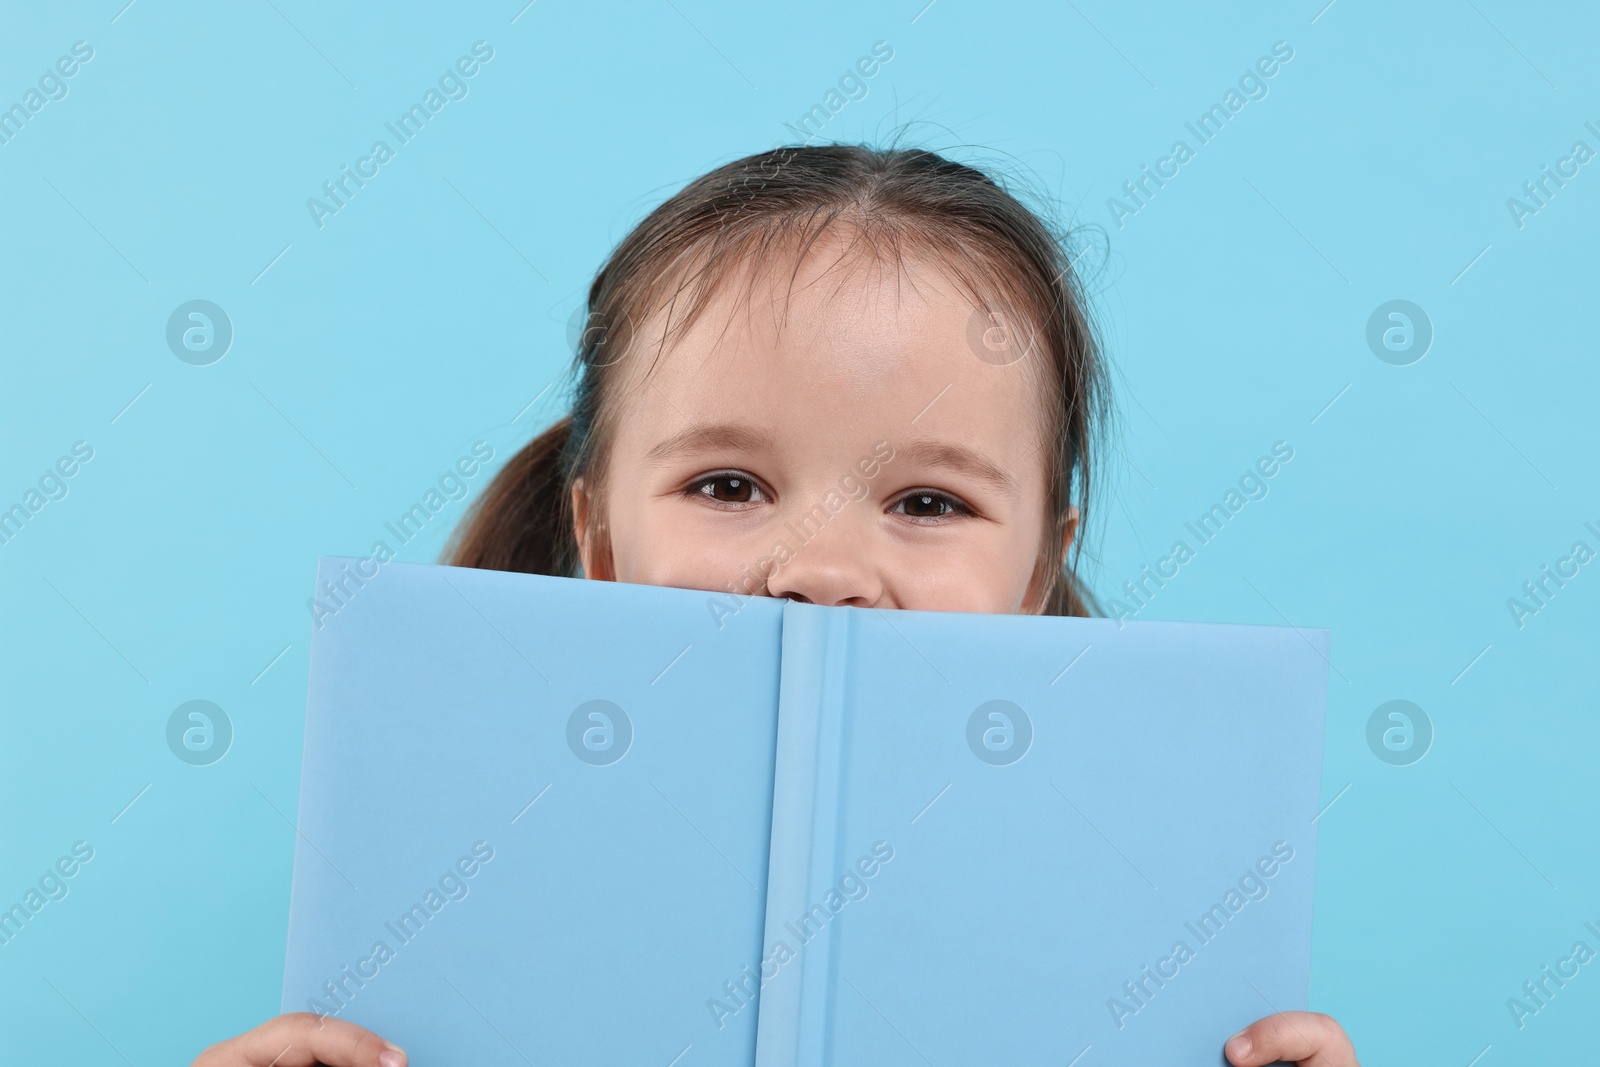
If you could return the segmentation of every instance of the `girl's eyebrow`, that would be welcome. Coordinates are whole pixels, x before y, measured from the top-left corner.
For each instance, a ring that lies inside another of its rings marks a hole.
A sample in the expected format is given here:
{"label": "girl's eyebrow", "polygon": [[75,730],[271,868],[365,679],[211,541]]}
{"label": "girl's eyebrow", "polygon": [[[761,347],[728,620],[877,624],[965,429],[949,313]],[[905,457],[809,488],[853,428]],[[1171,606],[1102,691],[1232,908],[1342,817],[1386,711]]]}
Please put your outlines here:
{"label": "girl's eyebrow", "polygon": [[645,462],[659,464],[679,454],[709,451],[731,451],[760,452],[773,450],[773,441],[767,433],[755,428],[733,424],[695,424],[657,444],[646,454]]}
{"label": "girl's eyebrow", "polygon": [[[776,450],[773,440],[764,430],[730,423],[716,424],[695,424],[658,443],[646,453],[645,462],[658,465],[679,454],[712,451],[772,452]],[[940,468],[964,474],[987,483],[1000,492],[1014,499],[1019,493],[1017,483],[1006,471],[974,449],[954,443],[934,441],[918,441],[896,448],[894,456],[927,466]]]}
{"label": "girl's eyebrow", "polygon": [[903,458],[918,463],[962,473],[987,483],[1003,494],[1013,498],[1020,494],[1016,481],[1000,467],[975,450],[958,444],[932,441],[919,441],[898,447],[895,452],[895,459]]}

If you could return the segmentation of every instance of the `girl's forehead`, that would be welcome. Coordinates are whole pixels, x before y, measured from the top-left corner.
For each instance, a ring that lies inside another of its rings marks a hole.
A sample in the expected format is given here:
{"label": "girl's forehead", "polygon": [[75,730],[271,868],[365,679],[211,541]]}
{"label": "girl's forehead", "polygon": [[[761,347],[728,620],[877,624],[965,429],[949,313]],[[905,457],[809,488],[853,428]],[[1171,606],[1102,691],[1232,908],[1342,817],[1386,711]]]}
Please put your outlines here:
{"label": "girl's forehead", "polygon": [[779,376],[799,372],[855,376],[883,373],[935,372],[941,362],[975,357],[990,367],[1000,364],[980,342],[992,308],[1010,306],[1003,290],[968,271],[959,273],[927,253],[904,252],[891,256],[834,241],[810,250],[803,258],[779,256],[732,265],[705,284],[703,302],[685,322],[684,299],[665,299],[635,334],[634,373],[645,377],[670,372],[693,377],[712,367]]}
{"label": "girl's forehead", "polygon": [[992,453],[1036,455],[1044,431],[1037,359],[1003,363],[974,338],[974,317],[988,323],[981,310],[947,275],[927,263],[838,262],[813,256],[788,281],[792,269],[769,269],[745,285],[722,284],[689,326],[662,345],[667,316],[656,315],[635,338],[650,340],[633,353],[619,385],[623,435],[675,433],[685,426],[736,418],[801,437],[862,436],[898,441],[930,435],[981,440]]}

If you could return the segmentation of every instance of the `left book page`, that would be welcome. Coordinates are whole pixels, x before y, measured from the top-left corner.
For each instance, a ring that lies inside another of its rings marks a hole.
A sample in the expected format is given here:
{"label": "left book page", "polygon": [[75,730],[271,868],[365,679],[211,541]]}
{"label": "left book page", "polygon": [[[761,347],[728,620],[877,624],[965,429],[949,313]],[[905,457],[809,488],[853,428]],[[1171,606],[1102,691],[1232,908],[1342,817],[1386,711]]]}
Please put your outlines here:
{"label": "left book page", "polygon": [[777,714],[783,601],[669,588],[325,556],[320,562],[316,595],[330,607],[314,626],[283,1002],[284,1011],[316,1011],[360,1024],[406,1048],[414,1063],[525,1064],[531,1062],[670,1063],[691,1049],[695,1064],[749,1064],[755,1052],[756,1006],[712,1019],[707,1000],[729,1001],[760,967]]}

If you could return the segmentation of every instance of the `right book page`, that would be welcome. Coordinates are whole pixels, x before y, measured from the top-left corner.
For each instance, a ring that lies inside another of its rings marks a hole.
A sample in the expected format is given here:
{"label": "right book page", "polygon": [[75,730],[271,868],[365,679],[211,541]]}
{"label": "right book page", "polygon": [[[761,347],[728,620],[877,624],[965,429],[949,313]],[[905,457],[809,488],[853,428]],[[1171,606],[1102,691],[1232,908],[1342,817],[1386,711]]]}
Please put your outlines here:
{"label": "right book page", "polygon": [[1329,642],[1324,629],[834,608],[792,603],[785,606],[774,807],[757,1049],[759,1067],[884,1064],[1220,1065],[1225,1038],[1262,1015],[1307,1008],[1316,830]]}

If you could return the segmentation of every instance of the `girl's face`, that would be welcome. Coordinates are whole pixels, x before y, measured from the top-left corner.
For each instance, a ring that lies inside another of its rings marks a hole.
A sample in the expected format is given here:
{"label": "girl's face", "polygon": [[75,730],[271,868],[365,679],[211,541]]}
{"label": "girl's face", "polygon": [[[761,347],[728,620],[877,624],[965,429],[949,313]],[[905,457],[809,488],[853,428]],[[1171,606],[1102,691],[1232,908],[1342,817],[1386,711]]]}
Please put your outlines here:
{"label": "girl's face", "polygon": [[[633,333],[640,346],[617,369],[616,417],[600,502],[578,481],[573,500],[584,574],[591,578],[781,597],[823,605],[1002,613],[1037,612],[1039,588],[1031,581],[1045,530],[1046,456],[1037,370],[1026,358],[1004,366],[979,358],[968,336],[975,308],[930,264],[908,259],[904,273],[814,249],[795,279],[787,322],[779,329],[790,264],[757,280],[747,304],[739,307],[737,285],[728,285],[659,360],[643,339],[662,336],[661,315]],[[593,541],[597,519],[608,529],[609,554]],[[1076,516],[1063,533],[1070,544]]]}

